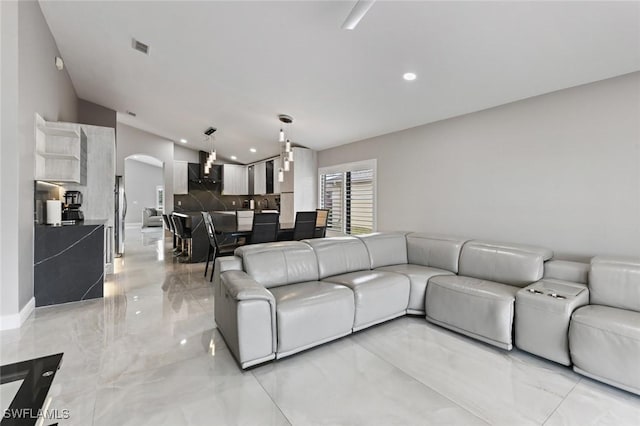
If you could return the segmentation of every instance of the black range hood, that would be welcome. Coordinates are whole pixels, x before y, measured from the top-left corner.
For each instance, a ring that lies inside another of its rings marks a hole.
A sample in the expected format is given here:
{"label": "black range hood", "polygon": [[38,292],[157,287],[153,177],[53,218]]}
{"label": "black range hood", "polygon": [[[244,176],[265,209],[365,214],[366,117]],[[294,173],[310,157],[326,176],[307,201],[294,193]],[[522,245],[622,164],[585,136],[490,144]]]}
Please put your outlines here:
{"label": "black range hood", "polygon": [[210,169],[208,174],[205,174],[205,165],[208,157],[208,153],[204,151],[199,151],[199,163],[188,163],[188,177],[189,181],[200,183],[218,184],[222,182],[222,165],[218,165],[214,164]]}

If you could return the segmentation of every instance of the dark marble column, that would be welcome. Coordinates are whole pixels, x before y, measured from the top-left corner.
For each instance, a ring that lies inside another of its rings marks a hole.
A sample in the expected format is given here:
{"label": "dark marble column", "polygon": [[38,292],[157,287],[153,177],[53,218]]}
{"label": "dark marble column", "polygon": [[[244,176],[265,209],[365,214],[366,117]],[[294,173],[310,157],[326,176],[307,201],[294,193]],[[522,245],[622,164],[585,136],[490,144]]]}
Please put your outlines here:
{"label": "dark marble column", "polygon": [[104,271],[104,224],[88,224],[81,225],[66,226],[58,227],[36,225],[35,232],[34,263],[34,290],[36,306],[50,305],[103,297]]}

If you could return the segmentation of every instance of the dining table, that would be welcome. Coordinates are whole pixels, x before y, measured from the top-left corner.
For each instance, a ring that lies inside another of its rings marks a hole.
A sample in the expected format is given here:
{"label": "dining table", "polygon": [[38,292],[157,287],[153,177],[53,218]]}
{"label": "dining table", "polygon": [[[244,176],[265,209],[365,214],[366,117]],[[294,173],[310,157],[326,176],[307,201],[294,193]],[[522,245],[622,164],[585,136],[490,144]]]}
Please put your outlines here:
{"label": "dining table", "polygon": [[[224,235],[222,239],[243,238],[250,240],[252,232],[252,224],[238,224],[234,216],[229,217],[225,217],[225,215],[212,215],[214,226],[216,233]],[[278,240],[283,240],[290,235],[290,239],[292,238],[295,225],[294,223],[280,223],[278,231]]]}
{"label": "dining table", "polygon": [[[206,262],[209,251],[209,240],[202,216],[201,212],[174,212],[173,215],[178,219],[183,221],[183,226],[190,231],[191,237],[191,250],[190,257],[184,260],[189,263]],[[252,231],[252,224],[238,224],[234,212],[224,212],[212,211],[211,214],[215,230],[220,237],[218,241],[223,244],[229,242],[240,239],[244,239],[246,243],[250,243]],[[292,240],[295,226],[294,222],[280,222],[278,232],[278,241],[283,241]]]}

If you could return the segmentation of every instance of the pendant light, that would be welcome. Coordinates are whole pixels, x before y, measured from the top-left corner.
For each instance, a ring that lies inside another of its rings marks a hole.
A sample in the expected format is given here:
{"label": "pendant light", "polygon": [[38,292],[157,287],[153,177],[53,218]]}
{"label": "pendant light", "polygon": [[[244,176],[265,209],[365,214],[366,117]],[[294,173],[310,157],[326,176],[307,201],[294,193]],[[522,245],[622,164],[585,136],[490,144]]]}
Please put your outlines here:
{"label": "pendant light", "polygon": [[207,158],[204,169],[205,175],[208,175],[212,167],[214,162],[217,158],[217,154],[215,149],[213,133],[216,132],[217,129],[213,127],[209,127],[204,133],[210,146],[210,151]]}
{"label": "pendant light", "polygon": [[288,115],[282,114],[278,116],[280,121],[285,126],[280,128],[279,138],[280,146],[280,164],[281,166],[278,171],[278,182],[284,182],[284,172],[289,172],[291,169],[291,163],[293,160],[293,153],[292,144],[288,132],[284,132],[289,128],[287,126],[293,123],[293,118]]}

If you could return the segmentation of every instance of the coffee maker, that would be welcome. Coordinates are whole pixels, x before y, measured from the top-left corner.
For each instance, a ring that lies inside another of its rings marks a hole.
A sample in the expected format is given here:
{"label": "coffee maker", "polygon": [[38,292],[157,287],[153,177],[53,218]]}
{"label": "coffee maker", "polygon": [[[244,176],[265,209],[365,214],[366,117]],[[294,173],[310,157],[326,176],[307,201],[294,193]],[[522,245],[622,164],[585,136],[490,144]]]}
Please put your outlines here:
{"label": "coffee maker", "polygon": [[65,204],[64,208],[62,212],[62,221],[83,221],[84,217],[83,213],[80,209],[82,202],[82,192],[73,190],[75,191],[66,191],[64,195],[64,200]]}

